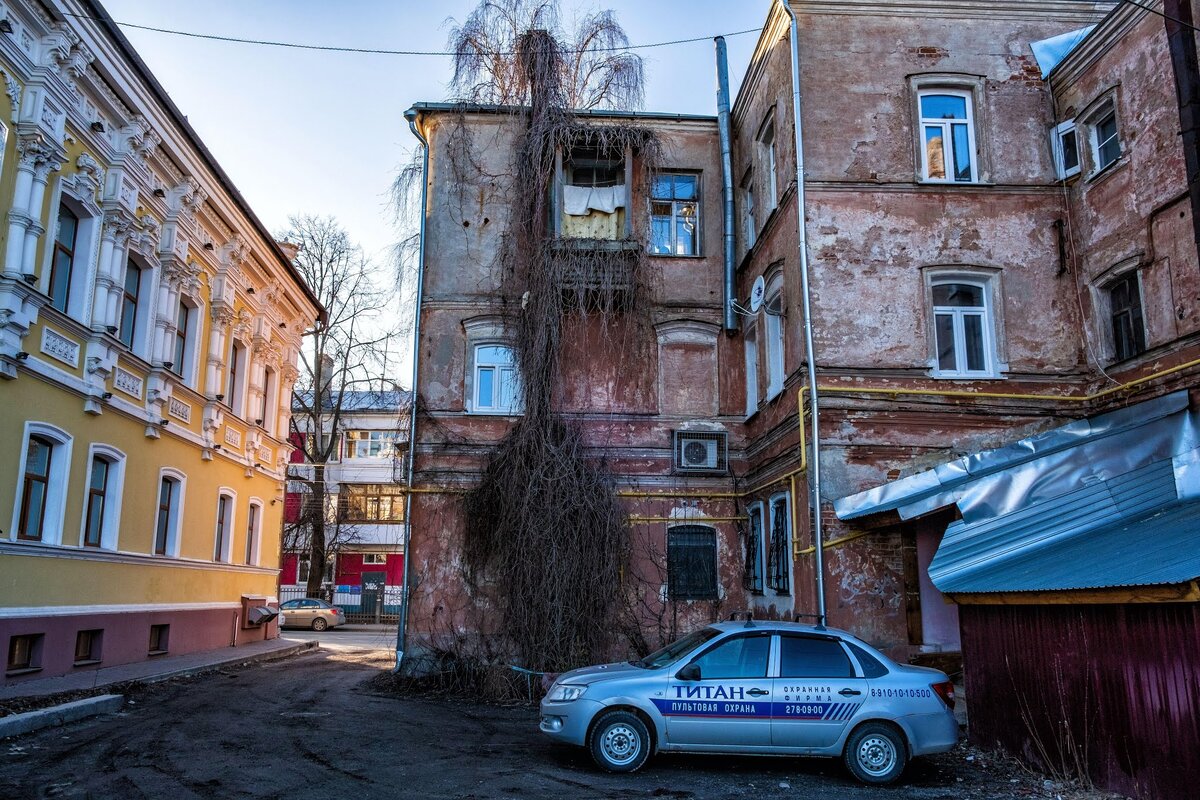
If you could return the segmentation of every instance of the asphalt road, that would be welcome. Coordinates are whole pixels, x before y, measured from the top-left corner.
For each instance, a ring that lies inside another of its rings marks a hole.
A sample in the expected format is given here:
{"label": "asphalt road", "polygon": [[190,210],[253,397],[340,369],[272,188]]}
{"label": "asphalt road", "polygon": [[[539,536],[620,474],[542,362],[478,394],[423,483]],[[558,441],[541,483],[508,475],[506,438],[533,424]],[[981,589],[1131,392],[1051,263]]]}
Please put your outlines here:
{"label": "asphalt road", "polygon": [[946,799],[1055,797],[1043,790],[1042,781],[975,753],[963,751],[913,763],[900,784],[883,790],[858,786],[833,760],[660,756],[633,777],[599,773],[582,750],[553,744],[536,731],[536,710],[405,698],[372,692],[367,680],[386,667],[390,653],[323,652],[269,664],[248,666],[136,689],[123,713],[0,742],[0,798],[230,798],[564,798],[900,798]]}
{"label": "asphalt road", "polygon": [[303,629],[286,629],[281,632],[281,638],[296,641],[318,641],[322,648],[337,651],[372,650],[384,650],[394,653],[396,642],[396,627],[371,626],[345,626],[329,629],[320,633]]}

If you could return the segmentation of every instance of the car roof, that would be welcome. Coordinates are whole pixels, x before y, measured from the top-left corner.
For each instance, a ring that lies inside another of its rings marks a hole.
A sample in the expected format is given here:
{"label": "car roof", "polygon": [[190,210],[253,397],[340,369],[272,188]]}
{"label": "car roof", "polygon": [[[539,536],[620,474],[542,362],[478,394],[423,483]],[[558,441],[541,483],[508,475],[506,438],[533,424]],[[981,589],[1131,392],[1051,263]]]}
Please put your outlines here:
{"label": "car roof", "polygon": [[802,623],[771,620],[740,620],[713,623],[709,626],[723,632],[738,630],[767,630],[798,633],[811,633],[821,635],[832,635],[856,639],[852,633],[839,629]]}

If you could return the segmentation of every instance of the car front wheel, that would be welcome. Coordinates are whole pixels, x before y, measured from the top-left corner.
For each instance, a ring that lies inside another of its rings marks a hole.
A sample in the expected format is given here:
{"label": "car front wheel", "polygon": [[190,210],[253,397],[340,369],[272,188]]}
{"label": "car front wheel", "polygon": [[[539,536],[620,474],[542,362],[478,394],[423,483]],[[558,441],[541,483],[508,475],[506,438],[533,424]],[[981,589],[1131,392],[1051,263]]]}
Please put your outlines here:
{"label": "car front wheel", "polygon": [[891,783],[899,778],[907,763],[907,750],[903,736],[892,726],[880,723],[867,723],[856,730],[848,739],[844,753],[845,764],[854,777],[865,783],[879,785]]}
{"label": "car front wheel", "polygon": [[612,711],[603,715],[593,728],[589,746],[593,758],[597,765],[608,772],[627,773],[634,772],[643,766],[651,753],[651,740],[647,726],[637,715],[625,711]]}
{"label": "car front wheel", "polygon": [[318,617],[312,621],[312,630],[319,632],[324,631],[328,628],[328,622],[324,618]]}

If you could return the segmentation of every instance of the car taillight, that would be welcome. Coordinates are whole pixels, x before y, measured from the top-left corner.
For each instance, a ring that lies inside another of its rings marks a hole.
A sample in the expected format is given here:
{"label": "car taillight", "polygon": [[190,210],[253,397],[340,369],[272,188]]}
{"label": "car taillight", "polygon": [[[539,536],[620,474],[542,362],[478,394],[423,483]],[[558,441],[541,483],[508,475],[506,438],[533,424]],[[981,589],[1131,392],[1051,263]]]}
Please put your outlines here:
{"label": "car taillight", "polygon": [[955,705],[954,684],[949,681],[945,681],[930,685],[933,690],[952,711]]}

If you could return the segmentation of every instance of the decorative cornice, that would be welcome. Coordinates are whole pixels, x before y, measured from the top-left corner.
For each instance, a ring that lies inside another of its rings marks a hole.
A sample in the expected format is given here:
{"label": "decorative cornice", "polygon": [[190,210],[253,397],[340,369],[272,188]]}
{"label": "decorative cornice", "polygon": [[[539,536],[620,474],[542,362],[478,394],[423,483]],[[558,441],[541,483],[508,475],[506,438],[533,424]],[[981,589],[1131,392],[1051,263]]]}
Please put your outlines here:
{"label": "decorative cornice", "polygon": [[983,19],[1016,19],[1088,23],[1097,21],[1119,4],[1117,0],[997,0],[789,0],[789,4],[797,14],[815,14],[865,16],[895,16],[963,18],[975,21]]}

